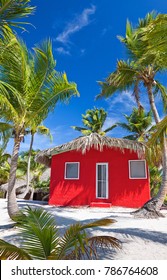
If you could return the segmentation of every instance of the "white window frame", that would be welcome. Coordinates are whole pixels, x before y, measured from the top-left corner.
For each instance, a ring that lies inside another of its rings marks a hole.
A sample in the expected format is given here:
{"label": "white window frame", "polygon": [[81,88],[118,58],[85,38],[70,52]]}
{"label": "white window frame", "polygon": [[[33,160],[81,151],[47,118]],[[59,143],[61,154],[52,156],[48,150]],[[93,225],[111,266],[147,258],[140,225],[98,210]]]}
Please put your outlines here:
{"label": "white window frame", "polygon": [[[109,186],[108,181],[108,163],[104,162],[99,162],[101,163],[96,163],[96,198],[99,199],[108,199],[108,184]],[[106,197],[99,197],[98,194],[98,166],[101,165],[105,165],[106,167]]]}
{"label": "white window frame", "polygon": [[[65,162],[65,166],[64,179],[69,180],[78,180],[80,176],[80,162]],[[66,177],[67,164],[75,164],[73,163],[78,164],[78,177],[76,178],[70,178]]]}
{"label": "white window frame", "polygon": [[[129,179],[133,179],[131,180],[135,179],[133,180],[138,179],[142,179],[140,180],[145,179],[147,179],[147,171],[146,164],[146,160],[142,159],[144,160],[129,160]],[[133,162],[135,161],[139,162],[140,161],[144,162],[145,176],[146,177],[134,177],[136,178],[132,177],[131,178],[131,174],[130,163]]]}

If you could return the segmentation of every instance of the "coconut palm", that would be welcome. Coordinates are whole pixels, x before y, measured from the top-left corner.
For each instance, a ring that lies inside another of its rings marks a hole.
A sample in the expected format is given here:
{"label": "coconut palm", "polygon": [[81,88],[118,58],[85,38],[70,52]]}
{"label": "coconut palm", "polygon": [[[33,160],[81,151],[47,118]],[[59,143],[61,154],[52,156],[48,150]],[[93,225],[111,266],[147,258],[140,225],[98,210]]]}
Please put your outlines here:
{"label": "coconut palm", "polygon": [[21,152],[19,156],[19,161],[18,168],[22,173],[23,174],[27,176],[27,165],[29,169],[28,172],[29,172],[28,185],[26,185],[26,188],[24,192],[21,196],[24,197],[30,190],[31,192],[30,199],[33,199],[34,191],[35,186],[40,182],[40,178],[46,169],[46,167],[45,166],[40,164],[35,161],[35,158],[36,154],[40,151],[37,151],[31,150],[31,158],[29,151],[25,152]]}
{"label": "coconut palm", "polygon": [[[46,135],[50,137],[50,140],[52,140],[52,136],[49,129],[45,126],[41,124],[42,125],[36,125],[35,120],[30,129],[32,130],[26,130],[26,134],[30,134],[31,136],[30,141],[30,145],[27,159],[27,173],[24,169],[24,175],[26,174],[26,188],[24,194],[25,195],[29,192],[30,174],[31,155],[34,141],[35,134],[37,133],[42,135]],[[0,122],[0,141],[2,141],[5,145],[6,146],[10,138],[13,138],[14,128],[12,125],[4,122]]]}
{"label": "coconut palm", "polygon": [[148,139],[150,133],[149,132],[150,129],[152,124],[152,114],[150,110],[147,114],[143,108],[139,109],[137,108],[133,108],[133,110],[131,114],[129,116],[125,114],[124,117],[125,117],[127,122],[126,123],[120,122],[117,123],[117,125],[121,127],[131,133],[130,135],[123,137],[130,140],[135,140],[144,141]]}
{"label": "coconut palm", "polygon": [[84,135],[88,135],[92,133],[97,133],[101,135],[104,135],[111,130],[117,126],[115,125],[111,125],[113,126],[106,128],[108,129],[103,130],[103,127],[105,123],[107,116],[107,112],[102,108],[99,109],[95,107],[92,109],[87,110],[85,116],[83,113],[82,116],[82,120],[84,127],[82,127],[72,126],[72,128],[76,130],[81,132]]}
{"label": "coconut palm", "polygon": [[[26,185],[26,189],[24,193],[25,196],[29,191],[30,177],[31,161],[32,151],[33,147],[34,139],[36,133],[49,136],[51,140],[52,138],[52,136],[49,129],[46,126],[42,125],[38,125],[34,123],[36,122],[34,122],[31,128],[31,132],[30,130],[31,137],[29,150],[27,160],[27,168]],[[33,160],[34,162],[34,157]]]}
{"label": "coconut palm", "polygon": [[12,27],[19,27],[24,28],[20,26],[22,25],[20,24],[26,24],[26,22],[22,21],[24,22],[16,21],[19,19],[24,18],[28,16],[34,12],[35,9],[36,8],[29,5],[30,1],[31,0],[21,0],[17,1],[13,0],[0,0],[0,32],[6,27],[7,29],[7,26]]}
{"label": "coconut palm", "polygon": [[[146,113],[142,107],[139,111],[137,108],[134,108],[130,116],[126,115],[124,115],[127,121],[126,123],[117,123],[117,125],[121,127],[127,131],[132,133],[129,135],[124,137],[125,139],[141,141],[141,142],[145,142],[149,140],[149,139],[153,133],[156,127],[152,125],[152,115],[151,111],[147,113]],[[159,144],[156,148],[156,153],[153,151],[149,149],[149,155],[147,152],[147,160],[149,169],[150,177],[150,185],[151,197],[153,197],[157,194],[161,184],[162,180],[162,170],[161,166],[162,162],[162,150]]]}
{"label": "coconut palm", "polygon": [[[159,16],[154,10],[146,15],[144,19],[139,19],[136,27],[133,27],[132,22],[131,24],[129,20],[127,20],[126,27],[126,32],[125,37],[121,36],[117,36],[120,41],[125,44],[126,48],[127,48],[128,54],[131,58],[133,61],[133,59],[136,60],[136,56],[139,60],[143,55],[143,47],[144,47],[142,42],[143,40],[144,30],[148,29],[150,30],[147,30],[148,34],[151,30],[151,27],[153,23],[155,29],[155,24],[154,24],[156,20]],[[152,64],[153,60],[153,56],[151,60],[150,59],[150,64]]]}
{"label": "coconut palm", "polygon": [[159,92],[166,110],[167,98],[166,89],[159,81],[155,79],[155,75],[158,73],[159,69],[155,66],[151,65],[145,66],[139,64],[135,61],[125,61],[121,60],[117,62],[116,71],[112,72],[108,77],[105,82],[101,82],[99,83],[102,88],[102,93],[97,97],[111,97],[115,92],[120,91],[128,90],[133,88],[133,92],[137,103],[139,108],[141,107],[139,91],[141,95],[142,94],[147,94],[151,109],[154,118],[156,123],[160,122],[160,118],[155,104],[155,98],[154,94]]}
{"label": "coconut palm", "polygon": [[[136,46],[135,54],[137,54],[140,61],[142,63],[152,64],[152,63],[157,65],[161,68],[166,68],[167,66],[166,58],[167,44],[167,14],[158,14],[152,13],[147,15],[147,18],[150,18],[147,25],[143,23],[142,28],[137,28],[134,33],[134,28],[133,31],[133,38],[135,38]],[[128,42],[128,46],[129,44],[129,38],[126,38]],[[133,51],[134,53],[134,49],[132,46]],[[144,53],[143,51],[144,48]]]}
{"label": "coconut palm", "polygon": [[[153,175],[153,178],[151,178],[151,184],[152,188],[151,190],[153,194],[157,194],[155,196],[157,203],[162,200],[162,196],[164,197],[163,202],[166,201],[167,197],[167,193],[166,189],[162,186],[167,184],[167,155],[166,157],[167,151],[166,133],[167,131],[167,117],[164,117],[154,128],[154,130],[151,135],[147,143],[148,148],[147,153],[147,157],[149,158],[150,157],[152,161],[154,158],[152,160],[152,153],[157,160],[157,164],[159,161],[159,166],[158,164],[154,166],[150,169],[150,176]],[[160,155],[160,150],[163,154],[162,160],[161,163],[158,157],[159,153]],[[162,204],[160,204],[161,208]]]}
{"label": "coconut palm", "polygon": [[104,219],[89,223],[85,224],[77,223],[70,226],[65,232],[63,236],[60,236],[58,228],[55,222],[55,218],[49,213],[41,208],[31,209],[29,206],[24,212],[24,216],[21,223],[18,225],[21,231],[19,236],[21,240],[21,245],[22,246],[18,247],[7,242],[3,240],[0,240],[0,256],[1,260],[30,260],[34,259],[41,260],[53,260],[82,259],[86,258],[89,259],[97,258],[97,247],[109,247],[120,248],[120,244],[119,240],[111,236],[89,236],[85,229],[93,228],[99,226],[106,226],[111,224],[116,221],[112,219]]}
{"label": "coconut palm", "polygon": [[30,53],[24,43],[16,38],[13,34],[8,34],[1,47],[0,58],[0,113],[6,122],[12,124],[14,131],[14,146],[11,161],[11,169],[9,178],[8,195],[8,213],[11,218],[17,214],[19,210],[17,204],[14,188],[17,167],[17,163],[20,146],[28,129],[31,130],[32,125],[40,125],[41,121],[47,117],[50,111],[53,111],[58,101],[63,102],[68,100],[72,96],[78,94],[76,87],[76,84],[68,82],[67,77],[65,73],[60,73],[55,70],[55,61],[52,54],[52,47],[50,41],[44,41],[41,45],[34,48],[34,53]]}
{"label": "coconut palm", "polygon": [[[140,100],[140,94],[146,93],[147,94],[150,105],[151,110],[156,124],[160,122],[160,118],[155,102],[155,95],[158,91],[162,99],[164,105],[164,109],[166,110],[167,100],[166,88],[156,79],[156,75],[161,68],[159,64],[151,63],[153,64],[146,64],[147,60],[142,61],[138,59],[141,55],[142,51],[144,55],[145,49],[140,47],[140,55],[136,54],[136,37],[134,36],[134,53],[133,50],[133,46],[132,41],[126,40],[126,47],[130,49],[130,53],[133,53],[133,60],[124,61],[122,60],[117,63],[116,71],[115,71],[109,75],[105,82],[99,82],[102,87],[102,92],[99,96],[107,97],[112,96],[116,91],[120,91],[133,88],[135,97],[139,108],[141,107]],[[167,164],[167,153],[166,144],[164,140],[163,157],[162,161],[164,166],[163,173],[164,174],[161,187],[157,196],[147,203],[141,210],[141,216],[143,211],[145,216],[151,212],[151,215],[155,213],[155,216],[159,214],[160,209],[165,197],[165,193],[167,193],[167,184],[164,178],[167,176],[165,167]],[[143,20],[143,24],[145,27],[149,26],[150,22],[146,20]],[[140,30],[140,35],[141,37],[143,25],[142,28],[139,24],[138,30]],[[132,33],[133,31],[135,36],[136,33],[136,28],[135,30],[131,27]],[[144,90],[145,87],[146,92]],[[152,19],[151,22],[152,25]]]}
{"label": "coconut palm", "polygon": [[[165,116],[155,127],[154,125],[154,129],[152,132],[148,142],[147,143],[148,148],[149,148],[147,152],[149,157],[150,150],[152,151],[151,155],[154,154],[157,159],[157,163],[158,161],[158,155],[160,152],[161,151],[162,153],[164,148],[167,149],[166,137],[167,127],[167,116]],[[162,157],[161,161],[159,159],[159,165],[156,166],[158,167],[164,164],[164,168],[167,168],[166,166],[166,162],[164,160],[164,162],[162,161],[164,158]],[[166,180],[165,172],[163,172],[162,177],[162,179]]]}

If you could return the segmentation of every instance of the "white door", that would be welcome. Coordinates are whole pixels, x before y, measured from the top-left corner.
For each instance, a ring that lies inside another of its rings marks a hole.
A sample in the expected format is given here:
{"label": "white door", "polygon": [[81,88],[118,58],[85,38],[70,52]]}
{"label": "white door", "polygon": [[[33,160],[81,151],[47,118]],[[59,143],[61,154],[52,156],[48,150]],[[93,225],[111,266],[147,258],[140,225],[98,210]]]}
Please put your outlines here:
{"label": "white door", "polygon": [[108,163],[97,163],[96,166],[96,197],[99,198],[104,198],[104,199],[108,198]]}

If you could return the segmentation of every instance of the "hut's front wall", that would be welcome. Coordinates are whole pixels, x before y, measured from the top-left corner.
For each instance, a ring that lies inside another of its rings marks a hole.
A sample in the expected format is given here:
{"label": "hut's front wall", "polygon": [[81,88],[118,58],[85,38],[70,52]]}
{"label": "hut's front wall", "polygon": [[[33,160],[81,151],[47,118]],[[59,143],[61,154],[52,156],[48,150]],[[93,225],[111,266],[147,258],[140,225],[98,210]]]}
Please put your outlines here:
{"label": "hut's front wall", "polygon": [[[139,207],[143,205],[150,197],[149,185],[148,170],[146,170],[147,178],[141,179],[129,179],[129,160],[138,160],[137,154],[126,149],[123,154],[119,149],[106,149],[102,152],[92,149],[85,154],[76,151],[66,152],[52,156],[51,167],[51,175],[50,194],[49,205],[69,206],[90,205],[95,202],[110,203],[114,206]],[[97,198],[96,185],[96,163],[103,163],[108,165],[108,198]],[[79,179],[65,179],[65,166],[67,162],[79,162]]]}

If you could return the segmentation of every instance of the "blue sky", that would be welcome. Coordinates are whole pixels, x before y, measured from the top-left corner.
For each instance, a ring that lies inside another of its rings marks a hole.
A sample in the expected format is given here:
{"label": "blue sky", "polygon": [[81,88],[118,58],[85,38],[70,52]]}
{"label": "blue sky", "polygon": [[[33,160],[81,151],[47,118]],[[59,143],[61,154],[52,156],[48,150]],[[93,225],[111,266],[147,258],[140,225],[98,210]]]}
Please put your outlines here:
{"label": "blue sky", "polygon": [[[119,93],[107,100],[103,99],[95,101],[96,95],[100,93],[100,88],[97,81],[102,81],[114,70],[118,59],[126,59],[126,52],[123,46],[117,38],[117,35],[125,35],[126,20],[129,19],[134,25],[137,24],[139,18],[143,18],[149,12],[154,10],[160,13],[167,13],[167,4],[166,0],[139,0],[141,1],[123,0],[114,1],[108,0],[94,0],[90,1],[86,0],[63,0],[59,1],[55,0],[32,0],[31,3],[36,6],[36,13],[27,19],[33,26],[26,27],[28,31],[21,34],[22,38],[30,49],[36,44],[47,38],[52,39],[54,56],[57,63],[57,70],[66,72],[69,80],[77,84],[80,97],[72,97],[68,105],[64,104],[58,104],[54,112],[50,114],[43,124],[50,128],[53,138],[53,143],[47,137],[36,135],[34,144],[34,148],[44,149],[50,147],[69,141],[81,135],[70,127],[73,125],[82,126],[81,114],[95,106],[99,108],[102,107],[108,112],[108,117],[104,127],[109,126],[118,121],[124,121],[123,114],[130,114],[135,104],[135,102],[130,91]],[[117,128],[109,135],[112,137],[122,137],[126,133],[122,130]],[[27,150],[29,146],[29,138],[27,137],[21,147],[22,150]],[[143,100],[147,110],[150,110],[145,97]],[[157,98],[157,104],[161,102]],[[9,151],[11,146],[11,141],[10,144]]]}

